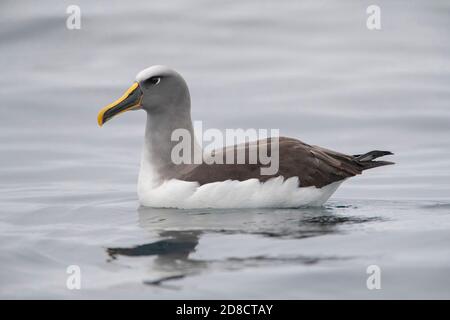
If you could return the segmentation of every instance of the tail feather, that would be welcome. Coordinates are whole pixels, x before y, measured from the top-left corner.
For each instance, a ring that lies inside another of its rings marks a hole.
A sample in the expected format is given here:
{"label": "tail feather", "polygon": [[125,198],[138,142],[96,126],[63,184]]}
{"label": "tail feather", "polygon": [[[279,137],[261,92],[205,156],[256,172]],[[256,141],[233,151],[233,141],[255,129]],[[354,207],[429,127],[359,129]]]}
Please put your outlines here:
{"label": "tail feather", "polygon": [[373,168],[386,165],[390,165],[394,164],[394,162],[386,161],[373,161],[373,160],[383,156],[389,155],[393,155],[393,153],[389,151],[386,151],[374,150],[367,153],[360,155],[355,155],[353,156],[353,160],[357,161],[359,164],[363,166],[364,170]]}
{"label": "tail feather", "polygon": [[354,160],[362,162],[369,161],[371,161],[377,158],[388,155],[393,155],[393,153],[389,151],[386,151],[374,150],[367,153],[360,155],[354,155]]}

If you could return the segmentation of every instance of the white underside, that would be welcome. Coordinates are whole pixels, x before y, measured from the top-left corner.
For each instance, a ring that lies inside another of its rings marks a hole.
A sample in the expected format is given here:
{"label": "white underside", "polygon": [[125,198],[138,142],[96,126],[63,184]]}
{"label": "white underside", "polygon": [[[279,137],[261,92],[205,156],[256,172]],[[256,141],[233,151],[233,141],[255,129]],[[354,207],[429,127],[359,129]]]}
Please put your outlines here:
{"label": "white underside", "polygon": [[298,187],[298,177],[292,177],[286,180],[281,177],[277,177],[269,180],[263,183],[256,179],[251,179],[243,181],[227,180],[227,181],[211,183],[200,186],[197,182],[190,182],[178,180],[168,180],[157,186],[140,179],[138,190],[138,194],[141,205],[150,207],[190,209],[197,208],[289,208],[307,206],[322,206],[336,190],[343,181],[337,181],[322,188],[310,187]]}

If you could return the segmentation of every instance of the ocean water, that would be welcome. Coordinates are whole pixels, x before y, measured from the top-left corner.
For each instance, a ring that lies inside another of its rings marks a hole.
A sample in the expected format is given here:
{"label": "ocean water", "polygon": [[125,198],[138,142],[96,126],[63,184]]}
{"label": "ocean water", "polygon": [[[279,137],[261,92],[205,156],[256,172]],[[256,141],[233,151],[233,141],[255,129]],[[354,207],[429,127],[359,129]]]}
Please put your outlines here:
{"label": "ocean water", "polygon": [[[0,298],[146,298],[151,299],[174,298],[363,298],[450,298],[450,36],[450,4],[446,1],[380,1],[382,30],[370,31],[366,27],[368,1],[221,1],[137,1],[131,6],[122,1],[76,1],[81,9],[81,30],[66,29],[68,1],[1,1],[0,12]],[[279,128],[280,134],[353,155],[374,149],[391,150],[396,165],[374,169],[345,182],[323,208],[282,209],[179,210],[138,207],[136,188],[145,119],[144,112],[127,112],[101,128],[96,125],[96,111],[122,94],[142,68],[161,63],[180,71],[191,89],[193,119],[203,121],[204,128]],[[81,290],[69,290],[66,285],[68,265],[81,267]],[[368,267],[375,264],[381,271],[381,290],[367,289]]]}

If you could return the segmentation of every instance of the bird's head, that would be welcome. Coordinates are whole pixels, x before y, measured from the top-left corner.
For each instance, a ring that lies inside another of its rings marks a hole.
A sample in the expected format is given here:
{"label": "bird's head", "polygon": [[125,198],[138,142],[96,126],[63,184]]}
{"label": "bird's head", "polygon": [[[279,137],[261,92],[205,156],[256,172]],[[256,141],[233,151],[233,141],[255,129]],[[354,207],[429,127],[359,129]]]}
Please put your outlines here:
{"label": "bird's head", "polygon": [[156,65],[143,70],[136,75],[136,80],[130,88],[118,99],[100,110],[97,117],[98,123],[101,126],[116,115],[131,110],[135,110],[142,109],[151,114],[169,113],[168,114],[181,112],[184,109],[190,109],[190,100],[189,91],[186,82],[179,73],[165,66]]}

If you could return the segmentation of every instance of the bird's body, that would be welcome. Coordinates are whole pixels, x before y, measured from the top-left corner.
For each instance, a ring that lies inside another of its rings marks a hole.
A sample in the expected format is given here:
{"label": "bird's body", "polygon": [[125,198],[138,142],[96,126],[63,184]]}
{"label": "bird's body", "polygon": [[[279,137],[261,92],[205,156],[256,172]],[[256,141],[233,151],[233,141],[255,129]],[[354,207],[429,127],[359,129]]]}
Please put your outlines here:
{"label": "bird's body", "polygon": [[[385,161],[374,161],[374,159],[392,153],[384,151],[373,151],[360,155],[347,155],[304,143],[296,139],[284,137],[267,139],[226,147],[214,151],[215,159],[224,159],[219,163],[211,163],[210,161],[179,163],[173,160],[173,151],[178,141],[173,140],[172,133],[176,130],[182,129],[191,136],[189,147],[195,152],[202,153],[200,146],[195,139],[190,113],[190,98],[186,83],[179,74],[165,67],[156,66],[144,70],[137,77],[138,86],[134,85],[118,102],[108,106],[99,113],[99,125],[116,114],[131,109],[141,108],[147,110],[147,121],[144,147],[139,175],[138,192],[140,203],[145,206],[160,207],[194,208],[284,207],[319,206],[326,202],[343,181],[368,169],[393,163]],[[270,174],[262,174],[261,168],[266,167],[258,156],[255,162],[248,161],[252,151],[259,156],[261,147],[277,143],[278,170]],[[226,157],[236,160],[238,150],[246,154],[245,163],[235,161],[225,161]],[[150,96],[156,97],[150,101]]]}

